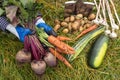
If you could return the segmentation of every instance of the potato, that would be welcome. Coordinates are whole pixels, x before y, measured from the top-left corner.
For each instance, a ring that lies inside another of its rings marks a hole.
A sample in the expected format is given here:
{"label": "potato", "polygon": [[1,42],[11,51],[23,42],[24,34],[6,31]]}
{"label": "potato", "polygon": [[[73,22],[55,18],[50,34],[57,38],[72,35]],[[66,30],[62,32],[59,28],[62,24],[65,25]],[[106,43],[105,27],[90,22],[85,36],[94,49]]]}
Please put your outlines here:
{"label": "potato", "polygon": [[81,24],[77,21],[76,20],[73,24],[72,22],[72,28],[73,30],[77,30],[80,25]]}
{"label": "potato", "polygon": [[64,28],[62,32],[64,33],[68,33],[69,32],[68,28],[65,28],[65,30]]}
{"label": "potato", "polygon": [[55,21],[55,24],[60,24],[60,21],[57,19],[55,19],[54,23]]}
{"label": "potato", "polygon": [[88,17],[89,20],[94,20],[96,16],[94,13],[91,13]]}
{"label": "potato", "polygon": [[88,20],[88,18],[86,17],[82,18],[85,20]]}
{"label": "potato", "polygon": [[61,22],[61,26],[64,27],[68,27],[68,26],[67,22]]}
{"label": "potato", "polygon": [[89,23],[87,23],[83,26],[87,26],[85,27],[88,28],[92,25]]}
{"label": "potato", "polygon": [[76,19],[75,18],[72,14],[70,17],[70,21],[72,22]]}
{"label": "potato", "polygon": [[72,29],[72,23],[70,23],[72,22],[68,23],[68,28],[70,32]]}
{"label": "potato", "polygon": [[66,17],[68,18],[64,18],[66,19],[63,21],[68,22],[70,21],[70,17]]}
{"label": "potato", "polygon": [[84,28],[81,26],[79,28],[80,33],[82,31],[83,31]]}
{"label": "potato", "polygon": [[57,32],[57,30],[61,27],[60,24],[56,24],[54,28],[54,31]]}
{"label": "potato", "polygon": [[83,18],[83,14],[77,14],[75,18],[78,20],[82,18]]}
{"label": "potato", "polygon": [[84,24],[88,23],[88,21],[89,21],[87,17],[84,17],[83,20],[84,20]]}
{"label": "potato", "polygon": [[83,21],[82,19],[80,22],[80,25],[84,25],[85,23],[84,19]]}
{"label": "potato", "polygon": [[81,20],[76,20],[73,22],[78,22],[80,25]]}

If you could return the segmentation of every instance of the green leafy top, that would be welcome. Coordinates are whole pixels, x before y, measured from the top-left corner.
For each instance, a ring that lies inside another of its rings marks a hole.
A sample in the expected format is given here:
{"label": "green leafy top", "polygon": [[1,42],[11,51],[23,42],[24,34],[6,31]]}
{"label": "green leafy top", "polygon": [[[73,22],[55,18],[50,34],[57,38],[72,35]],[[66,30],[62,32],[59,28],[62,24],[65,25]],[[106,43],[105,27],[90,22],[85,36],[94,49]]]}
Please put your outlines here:
{"label": "green leafy top", "polygon": [[[37,1],[33,0],[4,0],[2,3],[2,7],[5,8],[6,6],[13,5],[17,6],[19,8],[17,16],[20,18],[22,24],[23,23],[34,21],[32,20],[35,19],[36,16],[38,11],[39,11],[41,7],[40,6],[42,5],[35,2]],[[0,13],[1,14],[4,12],[2,11],[1,10],[3,9],[0,9]]]}
{"label": "green leafy top", "polygon": [[0,8],[0,17],[4,12],[4,10]]}

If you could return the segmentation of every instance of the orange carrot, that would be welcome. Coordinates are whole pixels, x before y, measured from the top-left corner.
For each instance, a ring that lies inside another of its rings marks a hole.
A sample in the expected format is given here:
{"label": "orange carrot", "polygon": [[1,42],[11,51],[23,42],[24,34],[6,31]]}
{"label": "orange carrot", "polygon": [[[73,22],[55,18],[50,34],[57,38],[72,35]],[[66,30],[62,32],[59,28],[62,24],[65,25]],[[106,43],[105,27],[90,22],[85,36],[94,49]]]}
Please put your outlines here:
{"label": "orange carrot", "polygon": [[63,42],[59,40],[55,37],[51,35],[48,37],[48,42],[49,42],[53,45],[61,49],[62,50],[67,51],[65,50],[69,51],[67,50],[72,50],[73,51],[75,49],[71,47]]}
{"label": "orange carrot", "polygon": [[73,68],[69,62],[61,55],[54,49],[53,48],[49,48],[50,52],[55,56],[66,65],[72,69],[73,69]]}
{"label": "orange carrot", "polygon": [[57,36],[57,39],[62,40],[60,41],[71,40],[70,38],[63,36]]}
{"label": "orange carrot", "polygon": [[82,31],[75,39],[76,40],[85,34],[97,28],[98,26],[99,25],[95,24],[94,25]]}
{"label": "orange carrot", "polygon": [[61,53],[68,54],[74,54],[76,52],[74,51],[70,51],[72,50],[66,51],[64,51],[58,48],[56,48],[57,51]]}

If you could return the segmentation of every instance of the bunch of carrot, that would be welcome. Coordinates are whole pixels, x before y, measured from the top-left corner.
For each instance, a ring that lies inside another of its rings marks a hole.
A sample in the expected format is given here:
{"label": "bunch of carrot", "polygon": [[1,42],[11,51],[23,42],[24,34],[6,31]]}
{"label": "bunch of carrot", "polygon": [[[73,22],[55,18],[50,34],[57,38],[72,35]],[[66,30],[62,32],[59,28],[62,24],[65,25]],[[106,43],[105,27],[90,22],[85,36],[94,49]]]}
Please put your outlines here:
{"label": "bunch of carrot", "polygon": [[40,29],[41,28],[38,29],[36,28],[37,33],[40,40],[40,41],[46,45],[51,53],[55,56],[61,61],[69,67],[72,68],[72,66],[70,64],[60,53],[69,54],[74,54],[75,53],[74,48],[71,47],[67,44],[62,41],[67,40],[71,40],[71,39],[67,37],[59,36],[56,37],[52,35],[47,35],[42,28]]}

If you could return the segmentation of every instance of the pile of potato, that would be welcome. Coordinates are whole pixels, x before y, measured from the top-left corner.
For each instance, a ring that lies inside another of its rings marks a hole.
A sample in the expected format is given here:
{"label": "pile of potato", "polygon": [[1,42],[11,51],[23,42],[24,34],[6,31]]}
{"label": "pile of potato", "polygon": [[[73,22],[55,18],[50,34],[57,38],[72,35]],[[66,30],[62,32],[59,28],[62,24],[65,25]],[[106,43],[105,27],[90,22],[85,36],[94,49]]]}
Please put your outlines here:
{"label": "pile of potato", "polygon": [[61,21],[57,19],[55,20],[55,24],[54,29],[56,32],[61,28],[62,28],[62,32],[65,33],[71,33],[77,31],[81,32],[82,31],[87,28],[93,25],[92,20],[94,20],[96,16],[94,13],[91,13],[88,17],[84,17],[83,14],[71,15],[70,17],[66,17],[63,21]]}

